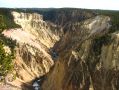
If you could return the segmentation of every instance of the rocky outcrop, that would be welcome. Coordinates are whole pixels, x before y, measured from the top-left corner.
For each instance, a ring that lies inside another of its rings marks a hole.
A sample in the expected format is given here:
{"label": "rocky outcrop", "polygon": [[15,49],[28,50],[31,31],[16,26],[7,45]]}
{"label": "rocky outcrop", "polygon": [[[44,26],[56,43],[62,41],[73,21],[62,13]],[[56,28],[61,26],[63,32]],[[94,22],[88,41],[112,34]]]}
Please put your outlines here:
{"label": "rocky outcrop", "polygon": [[[16,49],[15,47],[16,54],[14,62],[14,70],[13,72],[16,76],[17,79],[7,83],[17,86],[21,89],[24,85],[26,87],[31,85],[31,81],[41,76],[47,75],[42,84],[42,90],[119,90],[119,76],[118,72],[119,66],[118,62],[119,56],[118,44],[119,38],[118,32],[113,33],[109,33],[109,29],[111,25],[109,23],[111,19],[107,16],[97,15],[93,15],[93,13],[84,11],[86,12],[81,11],[80,14],[78,11],[68,12],[64,14],[65,11],[54,14],[54,18],[48,18],[47,21],[43,21],[43,16],[37,13],[32,13],[12,12],[14,17],[14,21],[23,28],[20,28],[5,30],[2,33],[7,37],[13,39],[11,40],[16,40],[17,44]],[[8,46],[4,48],[8,51]],[[34,90],[31,86],[29,89]]]}
{"label": "rocky outcrop", "polygon": [[32,14],[28,13],[22,13],[12,12],[13,16],[14,16],[14,20],[17,24],[21,25],[21,26],[23,29],[25,31],[32,34],[33,35],[37,38],[38,38],[40,42],[49,48],[53,46],[55,42],[59,40],[58,31],[56,25],[52,24],[48,24],[50,23],[44,21],[43,18],[43,16],[39,14],[35,13],[30,13]]}
{"label": "rocky outcrop", "polygon": [[54,48],[59,55],[58,60],[55,65],[53,69],[47,76],[47,77],[42,86],[43,90],[118,90],[118,84],[119,86],[118,79],[119,75],[118,74],[118,33],[108,34],[110,23],[109,25],[110,18],[105,16],[95,16],[97,17],[83,21],[83,22],[71,24],[69,29],[70,29],[64,36],[60,42],[54,46]]}
{"label": "rocky outcrop", "polygon": [[101,16],[98,16],[94,17],[90,19],[84,20],[86,21],[72,23],[70,24],[66,27],[64,27],[68,29],[66,34],[64,36],[59,42],[60,43],[56,43],[54,46],[54,48],[59,54],[59,50],[62,51],[66,51],[64,50],[68,49],[66,50],[73,49],[79,48],[77,47],[81,45],[80,44],[89,39],[92,38],[103,36],[104,34],[108,32],[110,26],[108,22],[109,22],[110,18],[109,20],[109,17]]}
{"label": "rocky outcrop", "polygon": [[53,62],[52,57],[50,54],[50,49],[60,38],[58,33],[59,33],[56,27],[56,25],[50,24],[48,24],[48,22],[43,21],[43,19],[42,15],[35,13],[29,14],[31,13],[24,13],[12,12],[13,16],[14,16],[14,20],[17,24],[21,25],[22,28],[18,28],[14,29],[4,30],[5,31],[1,33],[8,38],[12,38],[11,39],[16,41],[17,44],[15,50],[14,70],[13,72],[16,76],[16,80],[15,80],[12,82],[7,81],[9,83],[16,86],[16,85],[20,87],[23,84],[27,84],[25,85],[31,86],[31,84],[30,82],[36,78],[38,78],[43,75],[47,73],[54,64],[54,60]]}

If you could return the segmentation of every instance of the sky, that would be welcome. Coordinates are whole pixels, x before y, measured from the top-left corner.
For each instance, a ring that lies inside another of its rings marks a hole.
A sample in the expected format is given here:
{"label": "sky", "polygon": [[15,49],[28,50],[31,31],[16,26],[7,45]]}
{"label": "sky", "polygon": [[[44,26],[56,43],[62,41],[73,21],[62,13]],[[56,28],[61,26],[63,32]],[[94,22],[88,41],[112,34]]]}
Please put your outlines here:
{"label": "sky", "polygon": [[4,7],[15,8],[33,8],[31,7],[36,8],[60,8],[67,7],[78,8],[82,8],[95,9],[99,9],[114,10],[119,10],[119,0],[0,0],[0,7]]}

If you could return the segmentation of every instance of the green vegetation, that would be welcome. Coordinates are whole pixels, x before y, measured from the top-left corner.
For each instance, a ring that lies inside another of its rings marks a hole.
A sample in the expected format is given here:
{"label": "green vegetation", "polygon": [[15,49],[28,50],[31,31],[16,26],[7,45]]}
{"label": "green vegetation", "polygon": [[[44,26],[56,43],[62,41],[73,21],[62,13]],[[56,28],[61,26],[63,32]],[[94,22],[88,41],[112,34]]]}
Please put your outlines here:
{"label": "green vegetation", "polygon": [[119,11],[113,11],[109,10],[111,11],[107,10],[97,10],[95,11],[99,14],[104,15],[111,17],[111,22],[112,28],[111,26],[110,32],[112,32],[119,31]]}
{"label": "green vegetation", "polygon": [[[1,34],[0,37],[0,76],[4,76],[10,71],[14,68],[13,67],[12,63],[15,56],[15,50],[14,49],[16,45],[16,42],[11,40],[12,39],[9,39],[5,37]],[[11,53],[9,53],[5,52],[4,47],[5,46],[9,46]]]}
{"label": "green vegetation", "polygon": [[12,57],[9,53],[8,55],[3,48],[3,45],[1,41],[0,44],[0,75],[6,75],[6,73],[12,69]]}
{"label": "green vegetation", "polygon": [[11,14],[11,11],[13,10],[9,9],[0,9],[0,31],[4,29],[15,28],[21,27],[19,25],[15,24],[13,17]]}
{"label": "green vegetation", "polygon": [[[12,39],[9,39],[3,36],[5,35],[2,35],[2,31],[5,29],[14,28],[20,27],[20,26],[14,23],[13,17],[10,12],[12,10],[8,9],[0,9],[0,76],[4,76],[13,69],[13,64],[12,64],[14,57],[15,53],[14,48],[16,44],[16,42],[11,40]],[[5,46],[9,46],[11,50],[11,53],[9,53],[5,52],[4,47]]]}

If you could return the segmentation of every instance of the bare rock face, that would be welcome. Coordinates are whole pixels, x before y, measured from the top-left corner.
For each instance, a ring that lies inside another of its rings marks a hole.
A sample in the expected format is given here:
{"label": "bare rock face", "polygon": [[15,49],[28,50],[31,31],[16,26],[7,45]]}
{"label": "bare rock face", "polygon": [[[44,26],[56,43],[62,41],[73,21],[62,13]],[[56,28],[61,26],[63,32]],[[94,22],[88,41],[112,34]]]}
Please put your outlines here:
{"label": "bare rock face", "polygon": [[39,14],[35,13],[30,13],[32,14],[28,13],[22,13],[12,12],[12,13],[14,17],[14,21],[18,24],[22,26],[20,27],[22,27],[24,31],[28,32],[38,38],[39,38],[39,41],[49,48],[52,47],[53,47],[54,43],[59,40],[59,36],[54,34],[56,30],[57,31],[58,31],[56,27],[56,25],[49,25],[48,22],[43,21],[43,16]]}
{"label": "bare rock face", "polygon": [[4,30],[4,32],[2,32],[4,35],[5,36],[12,39],[12,40],[16,40],[17,44],[16,49],[15,47],[16,54],[15,52],[14,69],[14,74],[16,74],[16,80],[12,82],[9,82],[10,84],[21,87],[20,86],[25,83],[26,85],[30,85],[29,83],[36,78],[38,78],[43,75],[47,73],[54,64],[54,62],[52,59],[52,58],[49,53],[49,49],[54,45],[56,41],[58,41],[60,37],[58,35],[56,31],[56,25],[47,24],[49,23],[44,21],[43,20],[42,15],[34,13],[30,14],[31,13],[24,13],[12,12],[13,16],[14,16],[14,20],[17,24],[21,25],[22,28],[18,28],[14,29]]}
{"label": "bare rock face", "polygon": [[76,23],[69,25],[70,29],[58,43],[54,47],[54,48],[59,55],[57,59],[58,59],[52,71],[48,74],[46,79],[43,84],[42,87],[43,90],[117,90],[119,89],[119,85],[118,81],[119,79],[118,64],[119,66],[118,59],[118,39],[118,33],[114,33],[108,34],[109,29],[111,25],[109,24],[110,18],[105,16],[96,16],[96,17],[84,21],[79,23]]}
{"label": "bare rock face", "polygon": [[[17,45],[15,49],[16,55],[14,62],[14,69],[13,73],[16,74],[16,80],[9,82],[8,83],[18,87],[21,89],[24,83],[27,86],[31,86],[31,81],[43,75],[47,75],[42,85],[42,90],[119,90],[119,71],[118,73],[119,67],[119,44],[118,46],[119,40],[119,32],[112,33],[108,33],[111,25],[109,24],[110,18],[106,16],[99,15],[94,17],[92,14],[88,14],[86,18],[79,17],[79,14],[72,13],[70,17],[75,17],[75,19],[69,19],[70,16],[66,17],[63,13],[59,14],[56,21],[51,20],[52,22],[43,20],[43,16],[39,14],[35,13],[24,13],[12,12],[14,17],[14,21],[23,28],[10,29],[3,32],[4,36],[12,39],[17,41]],[[8,51],[8,46],[4,48]],[[59,22],[57,21],[62,17],[62,18]],[[82,20],[78,22],[78,18]],[[30,88],[29,89],[34,90]]]}
{"label": "bare rock face", "polygon": [[81,43],[85,42],[87,40],[92,38],[93,39],[100,37],[104,35],[108,32],[110,26],[109,23],[110,19],[109,17],[101,16],[98,16],[94,17],[90,19],[84,20],[86,21],[72,23],[67,26],[66,28],[68,29],[66,34],[62,38],[59,42],[60,43],[56,43],[54,46],[54,50],[55,48],[56,52],[60,53],[61,50],[61,52],[63,51],[71,49],[75,49],[79,47]]}

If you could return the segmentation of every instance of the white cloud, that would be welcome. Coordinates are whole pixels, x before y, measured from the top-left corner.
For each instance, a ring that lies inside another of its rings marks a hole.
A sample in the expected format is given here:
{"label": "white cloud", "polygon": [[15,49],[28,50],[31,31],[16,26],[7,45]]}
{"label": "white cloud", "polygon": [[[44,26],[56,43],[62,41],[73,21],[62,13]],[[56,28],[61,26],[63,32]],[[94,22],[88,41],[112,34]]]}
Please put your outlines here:
{"label": "white cloud", "polygon": [[0,7],[36,7],[43,8],[54,7],[58,8],[65,7],[69,7],[84,8],[99,9],[112,9],[119,10],[119,6],[118,3],[119,5],[119,0],[0,0]]}

